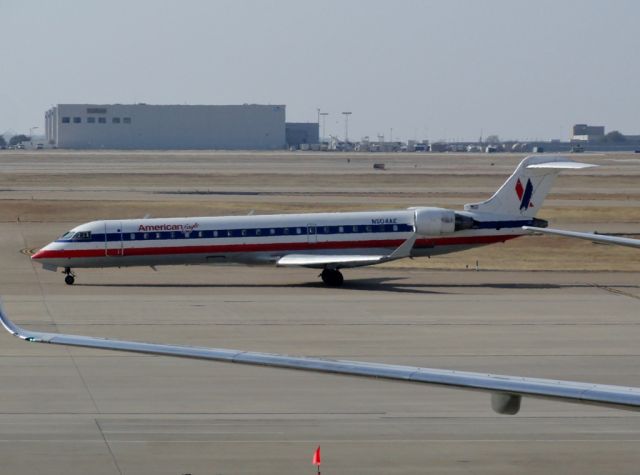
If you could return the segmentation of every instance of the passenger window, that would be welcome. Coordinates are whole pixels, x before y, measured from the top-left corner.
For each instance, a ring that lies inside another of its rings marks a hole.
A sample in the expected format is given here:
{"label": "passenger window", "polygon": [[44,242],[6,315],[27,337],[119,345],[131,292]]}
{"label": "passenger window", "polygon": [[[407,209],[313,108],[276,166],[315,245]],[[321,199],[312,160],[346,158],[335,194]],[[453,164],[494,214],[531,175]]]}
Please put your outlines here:
{"label": "passenger window", "polygon": [[130,240],[135,240],[136,235],[134,234],[136,233],[130,233]]}
{"label": "passenger window", "polygon": [[270,229],[270,233],[271,235],[275,235],[276,232],[275,229],[271,228],[273,229]]}
{"label": "passenger window", "polygon": [[144,233],[143,237],[144,239],[148,239],[149,237],[149,233]]}
{"label": "passenger window", "polygon": [[359,229],[357,225],[354,225],[352,228],[352,229],[354,233],[358,233],[359,231]]}
{"label": "passenger window", "polygon": [[191,233],[189,231],[185,231],[187,232],[184,232],[184,238],[189,238]]}
{"label": "passenger window", "polygon": [[213,237],[218,237],[218,231],[213,231]]}
{"label": "passenger window", "polygon": [[324,234],[330,234],[330,227],[326,226],[323,229]]}
{"label": "passenger window", "polygon": [[156,233],[155,235],[156,239],[161,239],[161,233]]}
{"label": "passenger window", "polygon": [[371,233],[372,231],[372,226],[368,225],[365,228],[366,232]]}
{"label": "passenger window", "polygon": [[393,225],[393,231],[398,231],[398,225]]}
{"label": "passenger window", "polygon": [[248,230],[245,229],[241,230],[241,236],[245,237],[246,235],[247,237],[247,231]]}
{"label": "passenger window", "polygon": [[343,226],[339,226],[338,230],[340,234],[341,233],[344,233],[344,228]]}
{"label": "passenger window", "polygon": [[283,230],[283,234],[288,235],[290,234],[290,232],[289,228],[284,228]]}
{"label": "passenger window", "polygon": [[198,237],[200,238],[204,237],[204,235],[202,231],[199,231],[198,233]]}
{"label": "passenger window", "polygon": [[227,236],[230,237],[232,237],[232,231],[230,230],[227,231]]}
{"label": "passenger window", "polygon": [[261,234],[261,229],[256,229],[255,232],[256,236],[260,236]]}
{"label": "passenger window", "polygon": [[296,234],[302,234],[302,230],[299,226],[297,229],[296,227]]}

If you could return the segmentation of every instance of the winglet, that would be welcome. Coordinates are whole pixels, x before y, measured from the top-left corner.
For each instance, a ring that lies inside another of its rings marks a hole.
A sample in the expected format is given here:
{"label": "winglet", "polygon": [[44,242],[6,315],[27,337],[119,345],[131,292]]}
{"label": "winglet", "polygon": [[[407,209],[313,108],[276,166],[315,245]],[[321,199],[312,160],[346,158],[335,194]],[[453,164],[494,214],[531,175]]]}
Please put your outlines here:
{"label": "winglet", "polygon": [[417,233],[414,232],[407,240],[396,249],[388,256],[383,260],[394,260],[403,258],[410,257],[411,251],[414,245],[417,238]]}
{"label": "winglet", "polygon": [[8,317],[5,312],[3,303],[0,299],[0,322],[5,329],[10,333],[15,336],[21,337],[20,336],[22,329],[13,323]]}
{"label": "winglet", "polygon": [[17,325],[11,320],[10,320],[5,311],[4,306],[0,298],[0,322],[5,329],[14,336],[26,341],[33,342],[41,342],[45,341],[42,337],[46,335],[44,333],[28,331]]}

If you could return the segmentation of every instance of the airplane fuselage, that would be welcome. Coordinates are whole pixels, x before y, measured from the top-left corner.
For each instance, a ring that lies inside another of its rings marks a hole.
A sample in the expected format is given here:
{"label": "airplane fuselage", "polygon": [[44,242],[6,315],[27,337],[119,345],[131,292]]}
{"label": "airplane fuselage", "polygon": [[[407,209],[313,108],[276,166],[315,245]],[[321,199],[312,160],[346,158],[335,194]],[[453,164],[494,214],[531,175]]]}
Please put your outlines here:
{"label": "airplane fuselage", "polygon": [[[364,254],[389,253],[399,246],[414,233],[415,209],[394,211],[329,213],[220,217],[166,218],[95,221],[78,226],[37,252],[33,258],[49,268],[109,267],[231,263],[250,264],[275,264],[280,257],[291,253],[360,255]],[[464,250],[470,247],[505,241],[526,233],[520,227],[534,223],[532,218],[506,219],[479,213],[455,212],[460,216],[466,216],[476,222],[473,228],[435,236],[419,236],[411,252],[412,257],[428,256]]]}
{"label": "airplane fuselage", "polygon": [[380,211],[210,217],[140,219],[95,221],[78,226],[34,254],[32,258],[51,271],[62,267],[66,275],[65,282],[70,285],[74,283],[73,268],[212,264],[234,263],[243,264],[271,264],[322,269],[321,278],[328,285],[339,286],[344,281],[339,269],[379,264],[409,257],[433,256],[504,241],[526,234],[523,226],[545,227],[547,222],[534,218],[558,173],[564,169],[579,169],[591,166],[552,156],[530,156],[522,160],[512,174],[490,198],[482,202],[466,204],[461,211],[434,207],[417,207],[394,211]]}

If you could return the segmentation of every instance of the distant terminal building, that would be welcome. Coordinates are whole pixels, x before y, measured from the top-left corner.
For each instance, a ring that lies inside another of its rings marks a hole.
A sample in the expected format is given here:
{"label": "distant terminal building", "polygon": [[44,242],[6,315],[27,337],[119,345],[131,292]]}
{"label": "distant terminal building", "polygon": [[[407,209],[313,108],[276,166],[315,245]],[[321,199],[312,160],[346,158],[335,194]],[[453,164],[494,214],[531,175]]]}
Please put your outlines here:
{"label": "distant terminal building", "polygon": [[575,124],[573,127],[572,140],[577,141],[589,141],[598,140],[604,137],[605,133],[605,126],[592,126],[585,124]]}
{"label": "distant terminal building", "polygon": [[131,105],[113,104],[109,105],[87,104],[59,104],[45,113],[45,127],[47,143],[58,148],[81,149],[230,149],[269,150],[284,149],[286,142],[285,105],[155,105],[139,104]]}

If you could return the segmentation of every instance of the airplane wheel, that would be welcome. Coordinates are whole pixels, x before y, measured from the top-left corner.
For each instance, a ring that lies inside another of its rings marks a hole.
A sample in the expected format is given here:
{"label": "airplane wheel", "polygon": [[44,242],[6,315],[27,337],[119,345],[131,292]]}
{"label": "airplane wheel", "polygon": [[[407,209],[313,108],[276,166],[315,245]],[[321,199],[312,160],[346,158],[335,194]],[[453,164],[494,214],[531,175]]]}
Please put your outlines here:
{"label": "airplane wheel", "polygon": [[334,287],[338,287],[342,285],[344,281],[343,275],[339,270],[333,269],[324,269],[322,273],[321,272],[321,277],[323,281],[326,285]]}
{"label": "airplane wheel", "polygon": [[69,274],[65,276],[65,283],[68,285],[73,285],[75,281],[75,280],[74,276]]}

